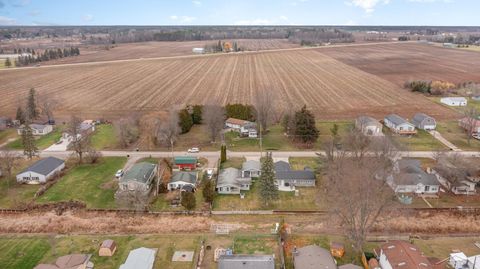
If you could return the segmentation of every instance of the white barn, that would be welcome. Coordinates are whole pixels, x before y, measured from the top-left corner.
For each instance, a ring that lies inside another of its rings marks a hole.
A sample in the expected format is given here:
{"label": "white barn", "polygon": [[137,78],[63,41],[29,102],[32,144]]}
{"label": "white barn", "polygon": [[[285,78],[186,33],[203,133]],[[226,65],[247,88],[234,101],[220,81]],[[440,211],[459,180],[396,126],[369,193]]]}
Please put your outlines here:
{"label": "white barn", "polygon": [[49,157],[38,161],[31,166],[21,172],[21,173],[17,174],[16,179],[18,183],[36,184],[45,183],[52,177],[57,173],[64,169],[66,163],[62,160],[54,157]]}
{"label": "white barn", "polygon": [[467,106],[467,99],[464,97],[445,97],[440,99],[440,102],[449,106]]}

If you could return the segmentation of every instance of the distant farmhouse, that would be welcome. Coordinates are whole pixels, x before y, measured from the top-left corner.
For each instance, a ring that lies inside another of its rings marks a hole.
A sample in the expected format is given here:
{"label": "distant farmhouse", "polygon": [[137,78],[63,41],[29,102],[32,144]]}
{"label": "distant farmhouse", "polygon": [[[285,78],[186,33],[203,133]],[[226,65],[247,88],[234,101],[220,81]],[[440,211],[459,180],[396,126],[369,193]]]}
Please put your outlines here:
{"label": "distant farmhouse", "polygon": [[464,97],[443,97],[445,98],[441,98],[440,101],[442,103],[449,106],[467,106],[467,99]]}
{"label": "distant farmhouse", "polygon": [[36,184],[45,183],[54,176],[58,173],[65,168],[65,163],[63,160],[53,157],[49,157],[44,159],[43,159],[36,162],[18,174],[17,173],[16,179],[18,183]]}
{"label": "distant farmhouse", "polygon": [[257,138],[258,136],[257,125],[253,122],[238,119],[234,118],[230,118],[225,121],[225,127],[230,129],[233,131],[240,133],[240,136],[244,137],[253,138]]}
{"label": "distant farmhouse", "polygon": [[[33,135],[36,136],[42,136],[51,133],[53,130],[53,126],[48,124],[31,124],[29,125],[32,130]],[[18,135],[22,135],[23,131],[25,127],[26,126],[22,125],[17,130]]]}

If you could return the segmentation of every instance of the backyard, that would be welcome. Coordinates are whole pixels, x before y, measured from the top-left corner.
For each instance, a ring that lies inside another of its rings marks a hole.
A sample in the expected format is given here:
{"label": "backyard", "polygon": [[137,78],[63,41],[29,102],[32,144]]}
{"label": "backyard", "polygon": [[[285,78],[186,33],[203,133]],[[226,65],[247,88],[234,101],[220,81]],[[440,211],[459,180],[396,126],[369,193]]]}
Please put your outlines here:
{"label": "backyard", "polygon": [[117,183],[114,179],[115,172],[119,169],[123,168],[126,162],[126,157],[103,157],[98,164],[83,164],[73,168],[53,186],[44,193],[41,197],[37,199],[37,202],[42,203],[75,200],[82,201],[90,208],[115,208],[114,195]]}
{"label": "backyard", "polygon": [[36,159],[32,160],[22,159],[17,163],[17,168],[13,170],[12,177],[8,178],[1,178],[0,183],[0,208],[16,208],[23,204],[28,203],[32,201],[36,192],[39,188],[39,185],[18,184],[16,181],[16,174],[23,170],[36,161]]}

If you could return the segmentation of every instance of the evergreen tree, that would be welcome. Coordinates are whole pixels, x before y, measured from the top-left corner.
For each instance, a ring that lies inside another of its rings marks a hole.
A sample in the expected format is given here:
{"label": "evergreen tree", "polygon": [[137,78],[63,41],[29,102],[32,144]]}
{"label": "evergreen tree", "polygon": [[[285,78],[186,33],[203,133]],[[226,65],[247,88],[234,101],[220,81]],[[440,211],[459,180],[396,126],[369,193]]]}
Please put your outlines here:
{"label": "evergreen tree", "polygon": [[222,144],[221,149],[221,155],[220,159],[221,163],[225,163],[223,162],[227,161],[226,145],[224,144]]}
{"label": "evergreen tree", "polygon": [[339,128],[338,124],[334,123],[334,124],[330,130],[331,133],[333,138],[334,143],[338,143],[339,138],[338,131],[339,133]]}
{"label": "evergreen tree", "polygon": [[27,101],[26,114],[26,118],[30,119],[28,120],[33,120],[39,117],[39,112],[37,108],[36,99],[36,93],[34,88],[31,88],[29,92],[29,95]]}
{"label": "evergreen tree", "polygon": [[27,121],[22,131],[22,142],[24,150],[24,154],[30,159],[31,159],[35,156],[38,151],[38,148],[36,147],[35,140],[33,134],[33,132],[30,126],[30,123]]}
{"label": "evergreen tree", "polygon": [[278,189],[275,185],[275,179],[273,159],[271,153],[267,153],[267,155],[262,163],[260,181],[259,179],[260,187],[260,196],[264,205],[265,206],[269,206],[270,203],[278,199]]}
{"label": "evergreen tree", "polygon": [[202,106],[200,105],[194,105],[193,107],[192,116],[193,124],[201,124],[202,120]]}
{"label": "evergreen tree", "polygon": [[10,66],[11,68],[12,64],[10,58],[7,58],[4,63],[5,67],[9,68]]}
{"label": "evergreen tree", "polygon": [[24,124],[25,122],[25,115],[22,108],[19,106],[17,109],[16,116],[16,120],[17,120],[21,123],[19,124]]}
{"label": "evergreen tree", "polygon": [[182,192],[181,197],[181,204],[185,209],[189,211],[195,209],[196,205],[196,201],[195,196],[193,193],[185,191],[186,192]]}
{"label": "evergreen tree", "polygon": [[206,203],[212,203],[214,199],[215,195],[215,192],[213,187],[212,180],[206,179],[204,185],[203,184],[202,194]]}
{"label": "evergreen tree", "polygon": [[179,113],[179,124],[181,128],[181,132],[182,134],[187,133],[189,132],[193,125],[193,120],[187,109],[181,109]]}
{"label": "evergreen tree", "polygon": [[319,132],[315,124],[315,118],[311,111],[307,110],[306,105],[299,111],[295,112],[294,123],[295,121],[295,138],[299,141],[306,144],[312,144],[317,141],[319,136]]}

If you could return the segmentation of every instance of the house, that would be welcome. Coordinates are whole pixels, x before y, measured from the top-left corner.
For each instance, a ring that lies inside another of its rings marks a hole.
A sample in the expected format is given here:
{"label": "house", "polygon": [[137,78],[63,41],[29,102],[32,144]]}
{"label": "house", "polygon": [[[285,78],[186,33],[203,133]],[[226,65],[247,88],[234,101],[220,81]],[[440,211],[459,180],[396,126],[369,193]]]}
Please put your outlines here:
{"label": "house", "polygon": [[203,54],[205,53],[205,49],[203,48],[193,48],[192,51],[194,54]]}
{"label": "house", "polygon": [[33,268],[35,269],[94,269],[94,265],[91,261],[90,263],[91,255],[83,254],[71,254],[69,255],[63,256],[58,258],[53,264],[40,264]]}
{"label": "house", "polygon": [[458,252],[454,253],[451,253],[449,259],[449,265],[454,269],[480,269],[480,255],[479,255],[468,257],[462,252]]}
{"label": "house", "polygon": [[84,120],[79,126],[79,133],[83,135],[86,135],[91,133],[95,131],[95,122],[92,120]]}
{"label": "house", "polygon": [[119,183],[119,190],[124,191],[135,191],[148,192],[153,184],[154,179],[157,174],[157,165],[155,164],[145,162],[141,162],[134,165],[120,178]]}
{"label": "house", "polygon": [[250,161],[247,161],[242,164],[241,175],[242,178],[246,178],[259,177],[261,174],[261,163],[258,161],[252,160],[248,160]]}
{"label": "house", "polygon": [[235,254],[231,255],[223,255],[218,258],[218,269],[275,269],[275,259],[274,255],[246,255]]}
{"label": "house", "polygon": [[251,122],[247,122],[247,123],[240,127],[240,135],[243,137],[253,138],[257,138],[258,136],[257,127],[255,123]]}
{"label": "house", "polygon": [[416,128],[423,130],[435,130],[436,128],[436,122],[434,118],[427,115],[423,113],[418,113],[416,114],[415,114],[411,122]]}
{"label": "house", "polygon": [[403,135],[411,135],[416,134],[415,126],[396,114],[390,114],[384,118],[384,123],[392,132]]}
{"label": "house", "polygon": [[155,263],[155,258],[157,251],[157,249],[153,249],[142,247],[138,248],[131,251],[130,252],[124,264],[120,265],[119,269],[153,269],[154,261]]}
{"label": "house", "polygon": [[239,170],[235,168],[228,168],[221,170],[218,176],[216,188],[218,193],[223,194],[240,194],[241,191],[245,191],[250,190],[251,182],[251,178],[242,178]]}
{"label": "house", "polygon": [[440,102],[449,106],[467,106],[467,99],[464,97],[445,97],[440,99]]}
{"label": "house", "polygon": [[432,171],[437,177],[437,179],[442,186],[449,190],[453,193],[457,195],[472,195],[476,193],[476,181],[477,175],[471,174],[472,172],[462,168],[454,166],[449,162],[442,162],[442,165],[437,167]]}
{"label": "house", "polygon": [[[51,133],[53,130],[53,126],[48,124],[31,124],[29,125],[32,130],[32,134],[36,136],[42,136]],[[23,129],[26,127],[23,125],[21,125],[17,130],[18,135],[22,135],[23,131]]]}
{"label": "house", "polygon": [[18,183],[36,184],[45,183],[51,178],[65,168],[65,163],[63,160],[54,157],[50,157],[43,159],[36,162],[15,176]]}
{"label": "house", "polygon": [[470,135],[480,134],[480,119],[476,119],[466,117],[459,120],[459,126],[465,130],[467,132],[471,130],[472,134]]}
{"label": "house", "polygon": [[197,159],[196,157],[186,156],[179,156],[174,158],[174,164],[178,169],[183,170],[195,170],[197,167]]}
{"label": "house", "polygon": [[274,163],[274,170],[275,174],[276,184],[281,191],[291,191],[295,190],[295,187],[313,187],[316,183],[316,179],[314,171],[307,168],[303,170],[292,170],[290,164],[284,161],[279,161]]}
{"label": "house", "polygon": [[232,130],[240,132],[241,128],[247,124],[251,122],[248,121],[234,118],[228,118],[225,122],[225,126],[228,128],[232,129]]}
{"label": "house", "polygon": [[387,177],[387,182],[389,186],[393,189],[395,193],[404,193],[427,194],[435,195],[438,194],[440,188],[440,184],[434,174],[429,174],[425,172],[422,168],[419,160],[409,159],[402,159],[397,161],[394,165],[393,174]]}
{"label": "house", "polygon": [[430,262],[416,246],[412,244],[408,243],[404,241],[392,241],[381,245],[380,250],[376,250],[379,261],[381,268],[402,269],[413,268],[432,269],[434,268]]}
{"label": "house", "polygon": [[383,127],[381,123],[375,119],[371,117],[367,116],[361,116],[355,119],[355,126],[357,130],[361,131],[364,135],[371,136],[382,136],[383,134],[382,129]]}
{"label": "house", "polygon": [[193,172],[175,171],[172,176],[168,184],[167,183],[167,188],[169,191],[178,190],[188,190],[186,191],[192,190],[192,192],[194,192],[196,188],[198,175],[197,172]]}
{"label": "house", "polygon": [[294,269],[315,269],[319,268],[326,269],[336,269],[337,267],[336,263],[330,252],[326,249],[320,247],[316,245],[310,245],[300,248],[295,248],[292,254],[294,266]]}
{"label": "house", "polygon": [[106,239],[108,240],[104,240],[101,245],[99,251],[99,256],[104,257],[108,257],[113,256],[117,248],[115,241],[114,241],[110,239]]}

